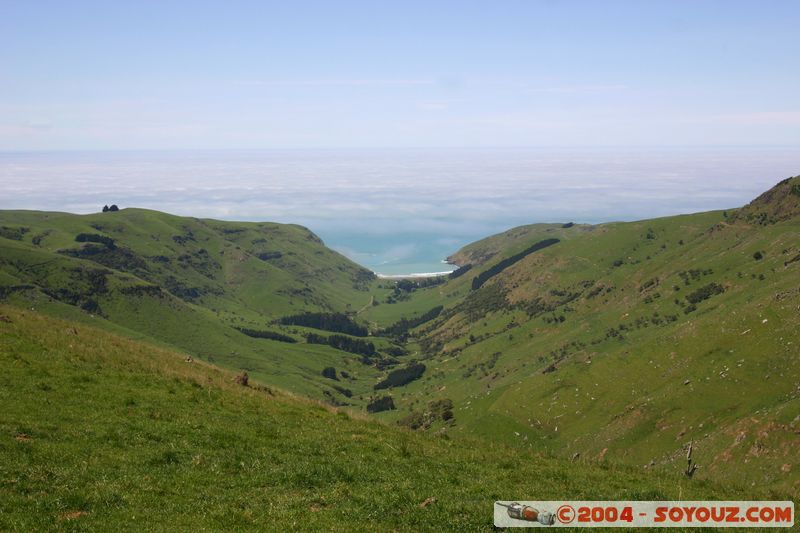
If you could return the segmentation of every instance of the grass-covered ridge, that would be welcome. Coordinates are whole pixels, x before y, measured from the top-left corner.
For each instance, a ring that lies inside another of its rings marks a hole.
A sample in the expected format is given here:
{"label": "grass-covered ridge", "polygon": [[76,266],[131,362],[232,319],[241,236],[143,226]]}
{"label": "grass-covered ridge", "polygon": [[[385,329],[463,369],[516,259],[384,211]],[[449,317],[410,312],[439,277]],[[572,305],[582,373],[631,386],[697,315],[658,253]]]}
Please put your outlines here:
{"label": "grass-covered ridge", "polygon": [[[318,398],[334,396],[339,402],[360,403],[361,392],[368,392],[383,373],[352,354],[321,343],[291,342],[304,340],[310,331],[296,326],[347,327],[347,332],[366,336],[366,328],[348,318],[370,301],[375,275],[328,248],[307,228],[286,224],[231,222],[175,216],[141,209],[125,209],[89,215],[24,211],[0,211],[0,298],[15,304],[159,342],[191,352],[194,357],[237,370],[245,370],[258,379]],[[320,374],[329,365],[346,371],[359,382],[348,385],[356,395],[346,400]],[[317,317],[319,323],[300,320]],[[388,345],[378,341],[378,350]]]}
{"label": "grass-covered ridge", "polygon": [[722,488],[672,475],[656,476],[606,462],[596,466],[550,458],[530,452],[471,440],[455,441],[394,428],[251,382],[247,388],[236,383],[232,374],[177,353],[91,327],[0,305],[0,471],[0,531],[85,530],[280,530],[307,529],[333,531],[420,530],[491,530],[492,502],[502,498],[539,499],[573,498],[592,499],[739,499],[756,493],[730,487]]}
{"label": "grass-covered ridge", "polygon": [[[783,181],[743,209],[594,226],[559,224],[525,226],[473,243],[452,256],[457,263],[474,265],[470,270],[434,290],[413,292],[409,300],[394,305],[411,315],[439,300],[446,306],[436,319],[412,331],[427,369],[424,376],[395,391],[396,410],[380,416],[402,421],[419,420],[431,412],[431,401],[452,401],[453,420],[428,424],[430,431],[446,430],[451,435],[479,433],[522,448],[593,458],[614,457],[646,469],[680,469],[690,441],[700,467],[695,476],[785,487],[800,492],[800,356],[800,210],[800,177]],[[532,254],[492,275],[478,290],[470,291],[473,280],[539,241],[556,237],[562,242]],[[378,307],[370,313],[379,320],[386,310]]]}

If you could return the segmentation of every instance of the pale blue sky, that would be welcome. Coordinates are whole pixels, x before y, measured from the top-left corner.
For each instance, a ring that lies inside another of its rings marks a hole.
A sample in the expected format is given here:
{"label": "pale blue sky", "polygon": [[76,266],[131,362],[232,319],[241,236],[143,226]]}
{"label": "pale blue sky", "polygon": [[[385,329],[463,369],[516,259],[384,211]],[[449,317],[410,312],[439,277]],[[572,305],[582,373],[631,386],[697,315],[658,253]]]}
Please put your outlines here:
{"label": "pale blue sky", "polygon": [[108,2],[0,0],[0,150],[184,148],[300,148],[481,146],[798,145],[800,141],[800,1],[562,1],[242,2]]}

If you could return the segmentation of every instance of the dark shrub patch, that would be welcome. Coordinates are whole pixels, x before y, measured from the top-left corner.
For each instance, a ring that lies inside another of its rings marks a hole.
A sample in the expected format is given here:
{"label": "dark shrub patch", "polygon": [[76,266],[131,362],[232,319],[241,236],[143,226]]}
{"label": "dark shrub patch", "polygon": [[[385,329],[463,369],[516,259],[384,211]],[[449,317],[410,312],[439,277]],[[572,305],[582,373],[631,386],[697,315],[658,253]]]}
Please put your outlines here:
{"label": "dark shrub patch", "polygon": [[101,314],[101,309],[99,305],[95,300],[91,299],[87,299],[82,303],[80,307],[85,311],[94,314]]}
{"label": "dark shrub patch", "polygon": [[165,281],[165,285],[168,292],[181,299],[190,301],[199,298],[202,294],[200,289],[195,287],[190,287],[179,281],[173,276],[168,276]]}
{"label": "dark shrub patch", "polygon": [[411,429],[416,430],[424,427],[426,423],[426,418],[422,413],[414,411],[402,419],[398,420],[397,424],[403,426],[407,427]]}
{"label": "dark shrub patch", "polygon": [[395,409],[395,405],[392,396],[384,396],[379,398],[374,399],[369,402],[366,408],[369,413],[376,413]]}
{"label": "dark shrub patch", "polygon": [[359,337],[365,337],[369,334],[367,328],[356,323],[344,313],[305,313],[301,314],[283,317],[279,319],[279,323],[286,325],[294,325],[329,331],[337,332]]}
{"label": "dark shrub patch", "polygon": [[283,254],[279,251],[270,251],[266,252],[258,253],[257,257],[263,261],[267,261],[281,258]]}
{"label": "dark shrub patch", "polygon": [[652,287],[656,286],[659,282],[658,278],[653,278],[646,281],[640,286],[639,291],[642,292]]}
{"label": "dark shrub patch", "polygon": [[403,348],[398,346],[390,346],[384,350],[387,355],[395,357],[407,355],[408,352]]}
{"label": "dark shrub patch", "polygon": [[425,365],[421,363],[413,363],[408,366],[391,371],[386,378],[374,386],[375,391],[392,387],[399,387],[407,384],[417,379],[422,376],[426,369]]}
{"label": "dark shrub patch", "polygon": [[439,305],[421,315],[421,316],[409,319],[404,318],[390,326],[385,331],[386,334],[394,336],[399,336],[407,334],[409,330],[419,326],[424,323],[437,318],[443,309],[443,306]]}
{"label": "dark shrub patch", "polygon": [[313,333],[306,334],[306,339],[309,344],[321,344],[328,345],[334,348],[356,354],[368,356],[374,355],[376,351],[373,343],[360,339],[355,339],[341,335],[334,335],[326,336]]}
{"label": "dark shrub patch", "polygon": [[486,287],[484,290],[470,292],[464,301],[459,305],[459,309],[467,314],[469,320],[474,321],[485,317],[488,313],[501,310],[507,306],[507,302],[506,298],[507,290],[498,284]]}
{"label": "dark shrub patch", "polygon": [[97,234],[79,233],[75,238],[75,242],[87,242],[100,243],[106,245],[107,248],[111,250],[115,249],[116,247],[114,240],[110,237]]}
{"label": "dark shrub patch", "polygon": [[472,280],[472,290],[476,290],[492,277],[498,274],[502,271],[523,259],[530,254],[560,242],[558,238],[553,238],[540,241],[528,248],[514,255],[502,260],[483,272],[482,272]]}
{"label": "dark shrub patch", "polygon": [[465,274],[470,271],[473,266],[472,264],[467,264],[458,268],[449,274],[448,277],[450,279],[455,279]]}
{"label": "dark shrub patch", "polygon": [[348,398],[352,398],[352,391],[349,389],[335,385],[332,387],[338,392],[344,396]]}
{"label": "dark shrub patch", "polygon": [[36,286],[28,284],[19,284],[21,285],[0,286],[0,299],[4,299],[8,296],[17,292],[24,292],[24,291],[36,289]]}
{"label": "dark shrub patch", "polygon": [[120,291],[122,293],[129,296],[156,296],[161,297],[162,295],[161,288],[156,285],[134,285],[121,288]]}
{"label": "dark shrub patch", "polygon": [[139,256],[129,249],[118,247],[111,248],[106,245],[102,246],[97,246],[95,242],[77,250],[72,249],[59,251],[65,255],[80,258],[86,258],[110,268],[128,272],[147,271],[147,263]]}
{"label": "dark shrub patch", "polygon": [[2,226],[0,229],[0,236],[11,240],[15,240],[19,241],[22,240],[24,234],[30,231],[30,229],[25,227],[15,227]]}
{"label": "dark shrub patch", "polygon": [[250,337],[255,338],[268,339],[288,343],[297,343],[296,339],[290,336],[277,332],[266,330],[257,330],[246,328],[237,327],[236,329],[242,333]]}
{"label": "dark shrub patch", "polygon": [[713,282],[694,291],[686,296],[686,300],[691,304],[696,304],[709,298],[715,295],[720,294],[725,292],[725,287]]}
{"label": "dark shrub patch", "polygon": [[449,399],[442,399],[429,402],[427,410],[423,413],[414,411],[397,422],[398,425],[405,426],[415,430],[420,429],[429,429],[438,419],[445,423],[453,419],[453,402]]}
{"label": "dark shrub patch", "polygon": [[429,403],[429,410],[432,415],[444,421],[449,420],[453,418],[453,402],[449,399],[441,399]]}
{"label": "dark shrub patch", "polygon": [[184,245],[190,241],[196,241],[196,240],[191,232],[187,233],[189,234],[183,235],[173,235],[172,238],[175,243],[180,245]]}

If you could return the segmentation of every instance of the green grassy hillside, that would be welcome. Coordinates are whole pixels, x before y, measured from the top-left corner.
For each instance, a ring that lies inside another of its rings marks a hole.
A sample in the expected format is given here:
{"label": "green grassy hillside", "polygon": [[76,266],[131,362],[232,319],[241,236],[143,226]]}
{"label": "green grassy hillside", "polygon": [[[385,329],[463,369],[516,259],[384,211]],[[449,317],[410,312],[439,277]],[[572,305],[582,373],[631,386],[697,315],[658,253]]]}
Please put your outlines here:
{"label": "green grassy hillside", "polygon": [[391,427],[251,382],[246,387],[236,383],[233,374],[178,353],[92,327],[9,306],[0,306],[0,521],[0,531],[185,530],[259,530],[394,531],[491,530],[492,504],[497,499],[719,499],[784,498],[784,494],[727,485],[723,488],[698,480],[689,480],[675,472],[655,475],[605,460],[596,464],[550,458],[538,453],[472,439],[452,440]]}
{"label": "green grassy hillside", "polygon": [[[311,232],[300,226],[265,223],[237,223],[181,217],[139,209],[85,215],[23,211],[0,211],[0,296],[11,303],[184,349],[203,359],[230,368],[248,370],[253,376],[306,394],[343,403],[359,402],[358,396],[371,390],[370,384],[379,379],[380,371],[359,361],[359,356],[325,346],[303,342],[305,330],[284,327],[273,322],[278,318],[307,311],[338,312],[354,311],[369,303],[375,275],[328,248]],[[353,396],[345,397],[321,376],[322,369],[330,365],[354,378],[347,386]],[[299,341],[293,344],[245,335],[241,330],[276,332]]]}
{"label": "green grassy hillside", "polygon": [[[423,377],[395,391],[399,412],[382,415],[411,426],[452,434],[481,434],[518,447],[594,459],[611,457],[650,469],[674,470],[684,462],[685,448],[693,440],[699,477],[743,481],[758,486],[780,486],[800,492],[800,258],[800,177],[785,181],[740,211],[702,213],[630,223],[583,225],[537,225],[518,228],[467,246],[450,258],[461,265],[472,264],[471,270],[444,285],[414,293],[400,305],[413,312],[440,300],[446,307],[439,317],[413,331],[427,370]],[[533,253],[489,278],[477,291],[471,288],[472,280],[535,243],[553,237],[560,242]],[[443,400],[453,404],[447,421],[437,414]]]}

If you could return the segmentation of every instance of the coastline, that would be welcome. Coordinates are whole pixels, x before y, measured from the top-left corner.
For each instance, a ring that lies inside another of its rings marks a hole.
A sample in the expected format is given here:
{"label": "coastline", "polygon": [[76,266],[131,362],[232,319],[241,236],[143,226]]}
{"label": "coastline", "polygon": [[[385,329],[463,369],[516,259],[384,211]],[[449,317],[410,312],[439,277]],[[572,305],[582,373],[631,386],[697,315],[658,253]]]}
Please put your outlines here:
{"label": "coastline", "polygon": [[444,276],[448,275],[453,271],[443,271],[441,272],[418,273],[402,274],[383,274],[376,272],[372,272],[380,279],[397,279],[420,278],[424,278]]}
{"label": "coastline", "polygon": [[449,275],[461,266],[450,261],[449,255],[447,258],[441,260],[439,264],[451,266],[452,269],[444,271],[420,272],[416,272],[400,274],[384,274],[373,270],[372,272],[380,279],[396,280],[405,279],[414,279],[438,277]]}

